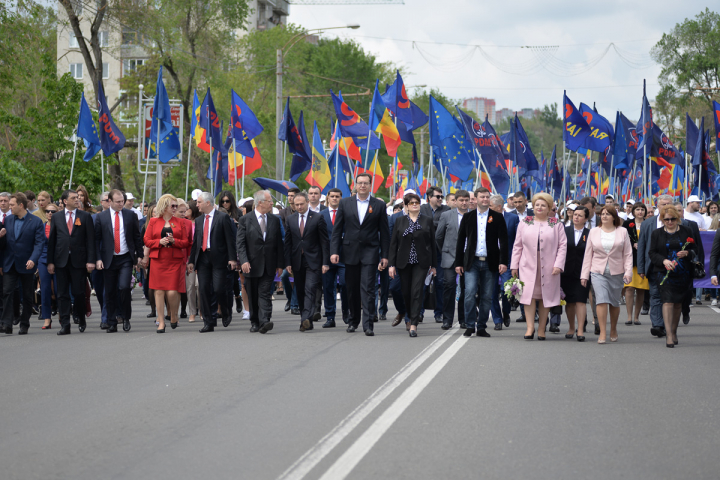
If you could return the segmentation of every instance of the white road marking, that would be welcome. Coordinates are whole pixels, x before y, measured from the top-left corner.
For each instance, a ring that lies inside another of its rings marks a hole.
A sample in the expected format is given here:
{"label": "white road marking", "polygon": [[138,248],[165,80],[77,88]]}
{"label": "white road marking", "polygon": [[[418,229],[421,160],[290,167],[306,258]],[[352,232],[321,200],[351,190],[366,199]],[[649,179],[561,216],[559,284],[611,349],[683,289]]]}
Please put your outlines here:
{"label": "white road marking", "polygon": [[720,308],[714,306],[710,306],[711,309],[717,313],[720,313]]}
{"label": "white road marking", "polygon": [[376,443],[412,403],[459,350],[467,343],[470,337],[460,337],[435,360],[356,441],[330,468],[319,480],[341,480],[345,479]]}
{"label": "white road marking", "polygon": [[384,400],[414,372],[458,330],[459,324],[447,331],[429,345],[372,394],[346,417],[331,431],[279,476],[278,480],[299,480],[303,478],[328,454],[345,438]]}

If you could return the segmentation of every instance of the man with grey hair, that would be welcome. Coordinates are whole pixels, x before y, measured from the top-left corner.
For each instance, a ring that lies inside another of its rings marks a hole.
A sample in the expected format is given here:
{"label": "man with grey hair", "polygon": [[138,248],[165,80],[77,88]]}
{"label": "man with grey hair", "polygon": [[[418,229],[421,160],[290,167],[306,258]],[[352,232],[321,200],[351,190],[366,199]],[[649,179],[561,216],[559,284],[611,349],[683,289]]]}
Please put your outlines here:
{"label": "man with grey hair", "polygon": [[246,289],[248,294],[251,326],[250,331],[264,334],[273,329],[273,323],[270,319],[272,314],[272,286],[275,276],[280,274],[285,267],[284,248],[280,218],[272,213],[272,198],[269,190],[260,190],[253,195],[255,209],[241,218],[238,225],[237,236],[237,251],[241,268],[247,283]]}

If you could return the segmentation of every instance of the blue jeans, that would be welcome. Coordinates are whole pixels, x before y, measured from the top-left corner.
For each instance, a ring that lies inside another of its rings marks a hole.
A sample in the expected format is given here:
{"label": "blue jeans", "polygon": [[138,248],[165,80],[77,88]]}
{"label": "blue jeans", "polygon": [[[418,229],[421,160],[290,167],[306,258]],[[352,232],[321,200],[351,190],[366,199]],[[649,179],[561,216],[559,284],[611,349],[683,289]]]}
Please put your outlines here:
{"label": "blue jeans", "polygon": [[347,302],[347,298],[345,288],[345,266],[330,265],[328,272],[322,275],[323,294],[324,300],[326,317],[328,321],[335,319],[336,313],[336,295],[338,288],[338,283],[341,297],[341,306],[342,312],[348,312],[349,307]]}
{"label": "blue jeans", "polygon": [[[510,313],[510,304],[502,289],[502,285],[511,278],[511,274],[508,269],[506,272],[500,275],[500,281],[496,283],[491,305],[491,312],[494,324],[497,325],[503,323],[503,316]],[[501,310],[499,297],[501,295],[502,309]]]}
{"label": "blue jeans", "polygon": [[[477,320],[477,329],[482,330],[486,329],[492,301],[492,293],[497,282],[499,273],[490,271],[487,261],[481,261],[476,258],[473,262],[472,267],[464,272],[465,278],[465,300],[464,304],[465,316],[465,323],[467,328],[475,328]],[[477,300],[475,295],[477,292]]]}

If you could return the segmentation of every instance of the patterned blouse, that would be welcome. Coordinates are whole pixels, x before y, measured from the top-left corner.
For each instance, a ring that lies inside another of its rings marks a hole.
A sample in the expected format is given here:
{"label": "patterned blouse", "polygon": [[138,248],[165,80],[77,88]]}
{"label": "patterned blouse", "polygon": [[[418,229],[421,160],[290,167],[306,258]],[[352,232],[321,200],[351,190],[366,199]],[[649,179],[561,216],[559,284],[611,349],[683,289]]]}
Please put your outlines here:
{"label": "patterned blouse", "polygon": [[[418,221],[413,221],[408,215],[409,227],[404,231],[403,236],[411,235],[414,231],[422,229]],[[419,263],[419,262],[415,245],[414,240],[411,243],[411,245],[408,264],[415,264]]]}

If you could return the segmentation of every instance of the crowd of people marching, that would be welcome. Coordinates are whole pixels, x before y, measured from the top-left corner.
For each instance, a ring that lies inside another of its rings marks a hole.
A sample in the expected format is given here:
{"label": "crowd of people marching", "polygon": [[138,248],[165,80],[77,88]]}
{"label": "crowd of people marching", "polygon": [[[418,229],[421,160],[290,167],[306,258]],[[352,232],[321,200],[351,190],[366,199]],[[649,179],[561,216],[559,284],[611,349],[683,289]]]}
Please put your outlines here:
{"label": "crowd of people marching", "polygon": [[[690,196],[684,205],[669,195],[660,195],[652,205],[631,201],[618,206],[611,195],[600,200],[587,197],[558,206],[547,193],[535,193],[530,202],[521,191],[505,199],[481,187],[473,192],[461,190],[445,195],[439,187],[429,187],[424,199],[409,189],[402,200],[388,204],[370,194],[371,176],[359,174],[352,197],[343,198],[340,189],[330,189],[326,196],[316,187],[289,190],[286,205],[274,205],[270,191],[263,190],[238,203],[230,190],[215,197],[197,190],[189,202],[165,193],[158,201],[135,208],[132,194],[116,190],[102,193],[99,206],[94,207],[84,186],[64,191],[56,202],[48,192],[0,193],[1,334],[10,335],[18,324],[20,335],[28,334],[31,316],[37,314],[44,330],[53,329],[53,316],[59,315],[59,335],[70,335],[72,322],[84,333],[92,313],[90,299],[93,291],[100,306],[100,328],[109,333],[131,330],[133,288],[139,281],[159,333],[165,333],[168,321],[174,330],[182,319],[203,324],[200,333],[214,332],[219,318],[225,328],[231,324],[234,310],[250,323],[250,332],[271,332],[274,295],[286,295],[285,311],[299,316],[300,332],[310,331],[326,312],[323,328],[334,328],[341,319],[350,334],[361,326],[366,336],[374,336],[374,322],[386,320],[390,297],[398,314],[392,320],[392,327],[405,323],[409,337],[415,337],[428,311],[444,331],[452,328],[456,315],[464,336],[490,337],[488,320],[496,331],[510,326],[510,313],[518,307],[527,340],[546,340],[548,331],[559,334],[564,308],[568,328],[564,338],[585,341],[589,302],[597,343],[618,342],[621,305],[626,305],[626,326],[641,325],[640,315],[649,313],[652,334],[671,348],[678,344],[678,322],[689,323],[692,300],[701,303],[702,289],[692,289],[693,279],[703,277],[704,252],[699,231],[720,231],[718,204]],[[710,277],[716,286],[720,233],[716,233],[710,258]],[[714,305],[718,304],[715,289],[709,291]]]}

